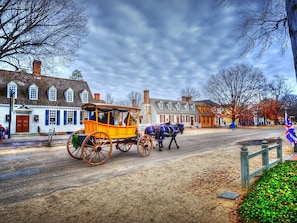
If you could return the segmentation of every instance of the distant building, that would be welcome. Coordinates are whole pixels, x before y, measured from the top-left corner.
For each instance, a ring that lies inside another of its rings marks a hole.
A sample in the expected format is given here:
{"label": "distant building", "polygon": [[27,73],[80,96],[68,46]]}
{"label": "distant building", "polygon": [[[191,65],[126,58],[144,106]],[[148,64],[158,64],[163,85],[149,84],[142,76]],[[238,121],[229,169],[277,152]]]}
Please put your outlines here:
{"label": "distant building", "polygon": [[181,100],[158,99],[154,98],[150,98],[149,90],[144,90],[144,102],[141,108],[141,112],[140,123],[145,125],[148,124],[153,124],[166,122],[179,123],[183,123],[187,127],[197,128],[198,127],[213,127],[215,122],[214,119],[215,115],[211,112],[211,108],[205,102],[203,105],[204,107],[208,107],[209,123],[213,123],[207,126],[201,125],[199,117],[200,117],[204,120],[203,111],[198,111],[199,106],[196,105],[201,102],[194,102],[191,97],[182,97]]}
{"label": "distant building", "polygon": [[33,74],[12,71],[0,70],[0,122],[4,127],[8,127],[9,123],[10,101],[11,94],[13,91],[15,100],[13,107],[11,118],[11,125],[10,134],[36,133],[45,134],[54,129],[58,133],[65,133],[74,131],[83,128],[82,120],[89,117],[82,117],[81,106],[84,103],[100,101],[100,94],[96,94],[94,99],[87,82],[41,75],[41,61],[33,61]]}
{"label": "distant building", "polygon": [[200,101],[195,101],[197,108],[199,120],[199,127],[205,128],[206,127],[220,127],[225,126],[224,117],[223,119],[224,108],[216,103],[210,100],[204,100]]}

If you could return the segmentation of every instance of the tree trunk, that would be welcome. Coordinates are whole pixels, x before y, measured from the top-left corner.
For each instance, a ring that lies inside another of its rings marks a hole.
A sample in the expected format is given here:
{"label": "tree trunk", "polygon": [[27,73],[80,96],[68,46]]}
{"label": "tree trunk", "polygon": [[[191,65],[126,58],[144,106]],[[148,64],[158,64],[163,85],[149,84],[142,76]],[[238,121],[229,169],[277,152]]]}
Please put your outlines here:
{"label": "tree trunk", "polygon": [[286,9],[288,21],[289,31],[289,33],[291,41],[292,50],[294,61],[295,75],[297,80],[297,0],[286,0]]}

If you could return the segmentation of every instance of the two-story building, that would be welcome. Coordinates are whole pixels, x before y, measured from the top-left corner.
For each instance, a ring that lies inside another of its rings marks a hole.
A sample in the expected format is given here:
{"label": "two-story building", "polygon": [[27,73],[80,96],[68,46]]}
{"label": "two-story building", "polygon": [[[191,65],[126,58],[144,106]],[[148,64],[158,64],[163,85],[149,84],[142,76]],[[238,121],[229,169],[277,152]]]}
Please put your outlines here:
{"label": "two-story building", "polygon": [[149,90],[144,90],[144,102],[141,108],[141,112],[140,121],[141,124],[151,124],[168,122],[179,123],[183,123],[187,127],[198,127],[199,122],[198,119],[198,115],[195,103],[190,98],[182,97],[181,101],[176,100],[160,99],[150,98]]}
{"label": "two-story building", "polygon": [[67,79],[41,75],[41,61],[33,61],[33,74],[13,71],[0,70],[0,123],[5,127],[10,126],[10,134],[36,133],[45,134],[54,129],[56,133],[67,133],[83,128],[82,120],[89,117],[82,117],[81,106],[83,103],[100,101],[100,94],[95,94],[95,100],[88,85],[85,81]]}

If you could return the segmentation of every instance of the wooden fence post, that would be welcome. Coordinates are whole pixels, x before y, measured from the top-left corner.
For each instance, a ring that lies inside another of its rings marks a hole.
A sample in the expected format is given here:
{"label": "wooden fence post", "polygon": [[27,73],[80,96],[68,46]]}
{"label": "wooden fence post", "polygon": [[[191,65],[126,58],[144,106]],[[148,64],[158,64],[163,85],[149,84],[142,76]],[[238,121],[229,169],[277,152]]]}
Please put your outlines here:
{"label": "wooden fence post", "polygon": [[262,165],[266,167],[265,168],[267,171],[269,168],[269,157],[268,144],[267,140],[263,140],[262,143],[262,151],[263,149],[262,158]]}
{"label": "wooden fence post", "polygon": [[281,163],[282,161],[282,141],[280,137],[278,137],[277,140],[277,147],[278,145],[277,150],[277,158],[279,158]]}
{"label": "wooden fence post", "polygon": [[241,148],[241,183],[243,188],[248,188],[249,186],[249,164],[248,151],[248,147],[245,145],[244,144]]}

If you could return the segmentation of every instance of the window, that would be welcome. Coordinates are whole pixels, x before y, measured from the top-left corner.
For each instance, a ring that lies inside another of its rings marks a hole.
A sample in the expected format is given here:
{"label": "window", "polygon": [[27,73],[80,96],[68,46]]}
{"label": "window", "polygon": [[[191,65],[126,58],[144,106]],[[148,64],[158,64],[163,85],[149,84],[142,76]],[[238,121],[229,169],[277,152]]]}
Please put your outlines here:
{"label": "window", "polygon": [[32,84],[29,88],[29,99],[32,100],[38,100],[38,87],[34,84]]}
{"label": "window", "polygon": [[87,90],[83,90],[85,91],[81,92],[80,96],[82,103],[87,103],[88,101],[88,91]]}
{"label": "window", "polygon": [[180,103],[176,103],[175,106],[178,111],[180,110]]}
{"label": "window", "polygon": [[168,109],[171,110],[172,110],[172,102],[168,102],[167,105]]}
{"label": "window", "polygon": [[48,97],[49,101],[56,101],[57,99],[57,89],[53,86],[51,86],[48,91]]}
{"label": "window", "polygon": [[67,102],[73,102],[73,92],[72,88],[68,88],[70,89],[67,89],[65,93],[65,97]]}
{"label": "window", "polygon": [[189,104],[187,102],[184,106],[185,110],[188,111],[189,109]]}
{"label": "window", "polygon": [[163,106],[164,106],[162,101],[161,100],[158,104],[159,109],[163,110]]}
{"label": "window", "polygon": [[67,111],[67,118],[66,116],[67,120],[67,124],[74,124],[74,111]]}
{"label": "window", "polygon": [[49,110],[49,124],[52,125],[56,125],[57,123],[57,111],[55,110]]}
{"label": "window", "polygon": [[195,111],[195,105],[193,104],[190,106],[192,111]]}
{"label": "window", "polygon": [[12,82],[8,83],[7,88],[7,98],[10,98],[10,93],[14,93],[14,98],[17,98],[17,84],[15,82],[11,81]]}

